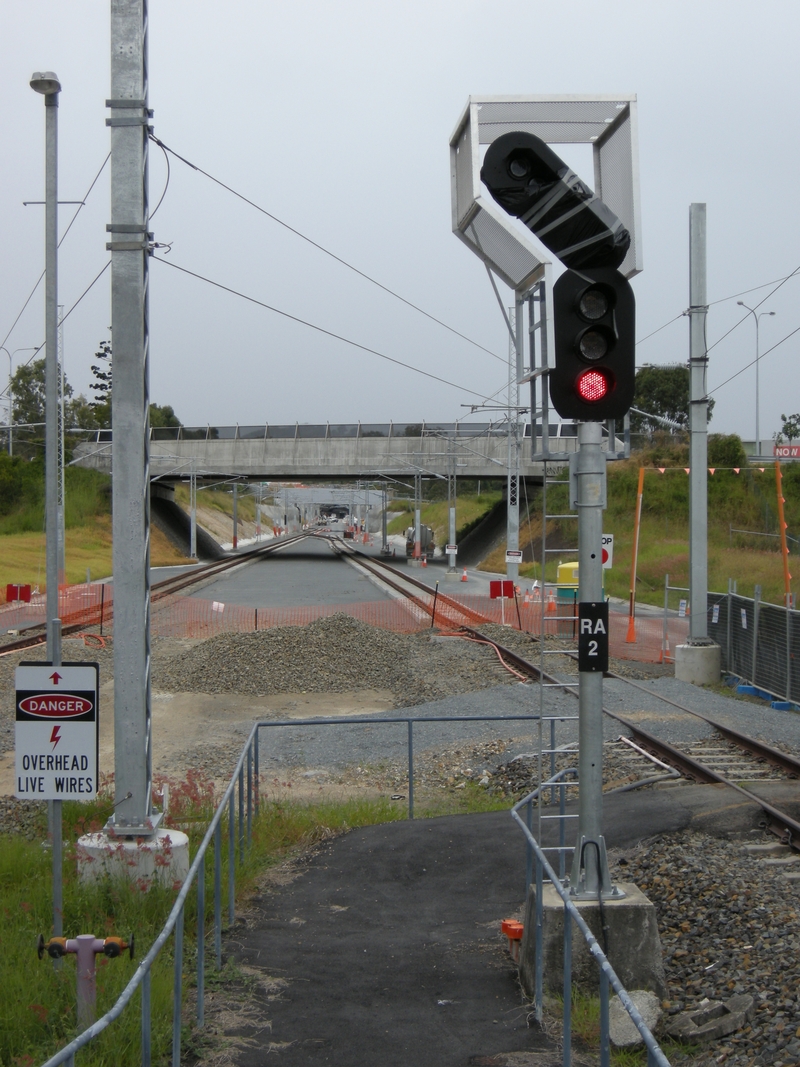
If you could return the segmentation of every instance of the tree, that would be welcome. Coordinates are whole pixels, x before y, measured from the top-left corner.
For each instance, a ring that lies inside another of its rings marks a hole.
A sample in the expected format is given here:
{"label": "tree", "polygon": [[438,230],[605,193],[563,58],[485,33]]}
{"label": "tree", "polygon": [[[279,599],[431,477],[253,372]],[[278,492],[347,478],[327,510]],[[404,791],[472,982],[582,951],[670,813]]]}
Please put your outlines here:
{"label": "tree", "polygon": [[90,366],[95,380],[89,385],[94,394],[94,398],[91,403],[94,410],[97,426],[101,428],[111,428],[112,364],[112,351],[110,342],[104,341],[99,344],[99,349],[95,354],[95,358],[103,362]]}
{"label": "tree", "polygon": [[789,415],[781,414],[782,425],[780,433],[776,437],[777,443],[781,443],[785,437],[790,446],[793,440],[800,438],[800,413]]}
{"label": "tree", "polygon": [[150,423],[151,427],[178,427],[183,425],[175,414],[171,405],[166,405],[162,406],[155,404],[150,404]]}
{"label": "tree", "polygon": [[[637,371],[635,381],[635,391],[633,407],[650,415],[659,416],[682,427],[688,427],[689,409],[689,393],[690,379],[688,366],[683,364],[657,366],[645,365]],[[634,432],[646,432],[654,430],[661,425],[654,419],[650,419],[631,411],[631,427]],[[710,399],[708,407],[709,420],[714,404],[714,400]]]}
{"label": "tree", "polygon": [[[45,359],[44,357],[18,367],[12,378],[13,419],[14,425],[28,425],[43,424],[45,420]],[[74,391],[65,378],[64,385],[65,398],[71,397]],[[44,426],[38,425],[34,436],[41,439],[44,435]]]}
{"label": "tree", "polygon": [[[95,424],[98,428],[111,428],[112,422],[113,364],[113,354],[110,341],[102,341],[95,356],[101,362],[90,367],[95,380],[89,385],[95,396],[91,403],[94,414]],[[182,425],[171,406],[167,405],[162,406],[151,403],[149,409],[151,427],[177,427]],[[83,425],[76,422],[75,425]]]}

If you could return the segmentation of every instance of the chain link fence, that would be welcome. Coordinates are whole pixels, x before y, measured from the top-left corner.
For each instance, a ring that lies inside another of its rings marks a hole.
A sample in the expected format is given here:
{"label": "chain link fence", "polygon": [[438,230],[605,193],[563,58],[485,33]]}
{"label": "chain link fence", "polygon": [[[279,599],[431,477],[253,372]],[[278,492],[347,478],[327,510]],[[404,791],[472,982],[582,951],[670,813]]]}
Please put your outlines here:
{"label": "chain link fence", "polygon": [[800,654],[800,612],[794,609],[763,603],[757,593],[755,598],[748,598],[732,592],[726,594],[708,593],[708,634],[722,649],[722,669],[783,700],[800,703],[800,672],[794,662]]}

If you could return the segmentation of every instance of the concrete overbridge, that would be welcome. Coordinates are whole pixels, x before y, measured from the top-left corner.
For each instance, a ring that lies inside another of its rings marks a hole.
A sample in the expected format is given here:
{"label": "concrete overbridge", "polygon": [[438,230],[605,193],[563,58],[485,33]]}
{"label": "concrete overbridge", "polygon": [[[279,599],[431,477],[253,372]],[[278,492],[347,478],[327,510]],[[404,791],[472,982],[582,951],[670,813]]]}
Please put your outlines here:
{"label": "concrete overbridge", "polygon": [[[443,478],[498,479],[506,477],[509,449],[506,423],[469,423],[305,424],[245,426],[155,427],[150,430],[150,478],[177,482],[193,475],[200,481],[229,478],[245,481],[287,481],[303,482],[383,478],[406,480],[418,475]],[[98,430],[73,451],[76,463],[109,473],[113,463],[113,431]],[[547,468],[554,473],[566,463],[566,454],[577,451],[577,426],[567,423],[549,426]],[[531,481],[542,481],[545,462],[533,456],[530,424],[525,424],[521,432],[520,476]],[[615,457],[622,452],[622,442],[614,437],[611,450]],[[536,426],[536,453],[541,454],[541,439]]]}

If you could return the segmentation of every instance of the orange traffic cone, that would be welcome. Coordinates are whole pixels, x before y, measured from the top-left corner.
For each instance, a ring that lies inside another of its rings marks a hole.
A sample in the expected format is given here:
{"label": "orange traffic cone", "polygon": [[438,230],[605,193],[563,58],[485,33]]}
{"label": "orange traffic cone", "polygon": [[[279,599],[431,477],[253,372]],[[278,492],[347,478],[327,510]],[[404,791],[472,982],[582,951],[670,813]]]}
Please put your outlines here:
{"label": "orange traffic cone", "polygon": [[530,602],[530,593],[529,589],[526,589],[523,602],[523,605],[528,605]]}
{"label": "orange traffic cone", "polygon": [[635,643],[636,641],[635,619],[633,615],[630,615],[626,637],[626,643]]}
{"label": "orange traffic cone", "polygon": [[421,561],[421,566],[424,568],[428,567],[427,566],[427,557],[423,555]]}
{"label": "orange traffic cone", "polygon": [[546,608],[546,613],[556,613],[556,601],[554,593],[552,588],[548,594]]}
{"label": "orange traffic cone", "polygon": [[461,578],[461,582],[466,582],[468,581],[467,570],[468,569],[464,568],[462,574]]}

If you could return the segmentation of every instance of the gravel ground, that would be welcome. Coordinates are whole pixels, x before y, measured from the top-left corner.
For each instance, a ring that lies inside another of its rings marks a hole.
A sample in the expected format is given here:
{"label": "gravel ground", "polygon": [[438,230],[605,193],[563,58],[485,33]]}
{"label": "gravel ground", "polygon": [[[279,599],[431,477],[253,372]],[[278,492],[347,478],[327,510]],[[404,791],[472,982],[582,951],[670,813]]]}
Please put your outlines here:
{"label": "gravel ground", "polygon": [[[725,1063],[731,1067],[794,1065],[800,1061],[800,883],[787,880],[781,869],[743,853],[742,842],[729,841],[689,832],[643,842],[636,850],[611,855],[612,877],[635,882],[656,905],[668,987],[667,1014],[693,1009],[705,998],[719,1000],[741,993],[753,995],[757,1009],[753,1023],[691,1058],[692,1064],[702,1067]],[[759,832],[750,835],[754,843],[768,840]]]}

